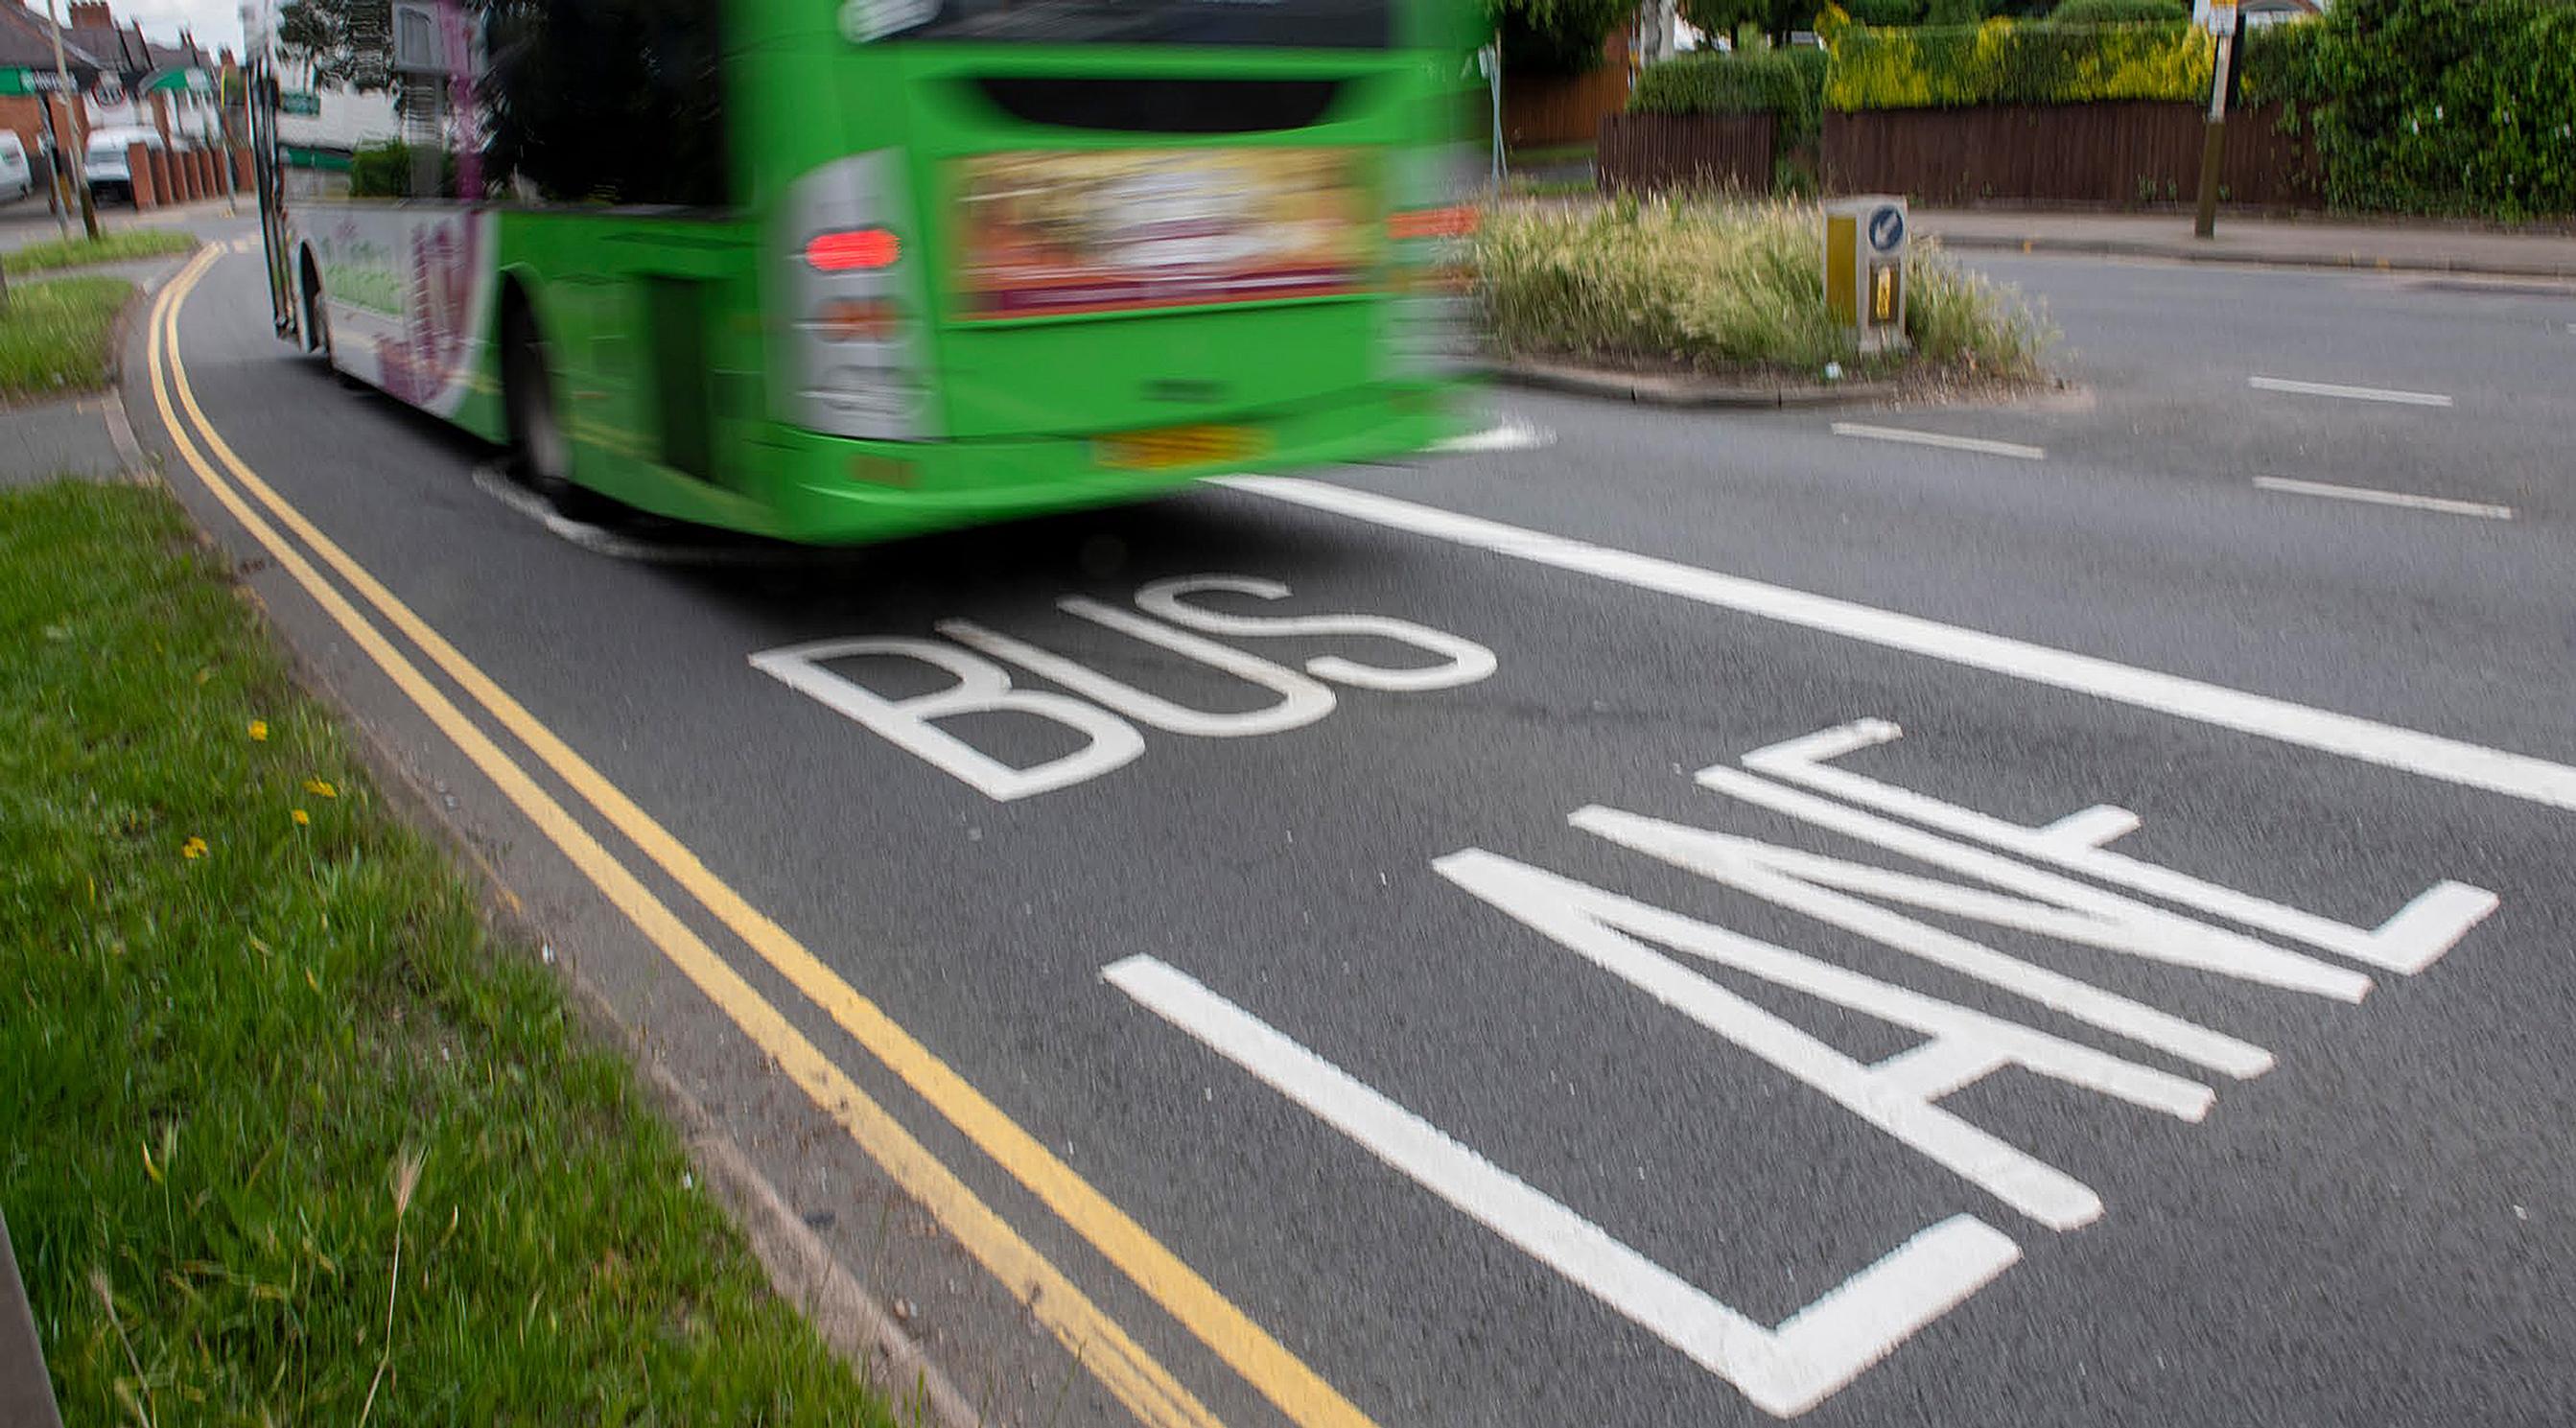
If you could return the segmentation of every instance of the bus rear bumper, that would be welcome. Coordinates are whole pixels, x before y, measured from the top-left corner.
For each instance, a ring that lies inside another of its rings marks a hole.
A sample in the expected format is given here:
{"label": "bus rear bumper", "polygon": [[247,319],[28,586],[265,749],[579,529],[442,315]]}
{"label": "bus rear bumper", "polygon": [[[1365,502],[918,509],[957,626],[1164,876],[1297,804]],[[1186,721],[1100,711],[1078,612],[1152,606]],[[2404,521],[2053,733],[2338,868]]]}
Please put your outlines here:
{"label": "bus rear bumper", "polygon": [[1412,455],[1464,430],[1470,404],[1460,386],[1381,386],[1300,407],[1199,419],[1190,428],[1219,427],[1242,436],[1248,454],[1145,470],[1104,466],[1102,441],[1091,436],[922,443],[871,442],[786,430],[777,436],[777,537],[818,544],[851,543],[1063,511],[1147,500],[1213,475],[1283,471]]}

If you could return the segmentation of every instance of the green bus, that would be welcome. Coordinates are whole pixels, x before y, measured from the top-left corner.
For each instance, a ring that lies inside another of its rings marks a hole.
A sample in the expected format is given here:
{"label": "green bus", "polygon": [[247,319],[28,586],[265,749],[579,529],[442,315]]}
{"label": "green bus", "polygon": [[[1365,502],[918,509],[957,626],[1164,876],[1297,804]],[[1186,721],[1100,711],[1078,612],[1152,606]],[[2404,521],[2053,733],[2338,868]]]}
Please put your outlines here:
{"label": "green bus", "polygon": [[[806,543],[851,542],[1144,497],[1211,473],[1295,468],[1415,452],[1463,429],[1469,352],[1456,248],[1472,221],[1473,169],[1456,143],[1475,43],[1464,8],[1444,0],[394,0],[391,53],[372,58],[395,92],[410,149],[360,154],[354,198],[290,197],[277,174],[273,112],[253,119],[278,334],[351,377],[510,449],[523,477],[568,509],[617,508]],[[253,22],[254,81],[277,60],[275,26]]]}

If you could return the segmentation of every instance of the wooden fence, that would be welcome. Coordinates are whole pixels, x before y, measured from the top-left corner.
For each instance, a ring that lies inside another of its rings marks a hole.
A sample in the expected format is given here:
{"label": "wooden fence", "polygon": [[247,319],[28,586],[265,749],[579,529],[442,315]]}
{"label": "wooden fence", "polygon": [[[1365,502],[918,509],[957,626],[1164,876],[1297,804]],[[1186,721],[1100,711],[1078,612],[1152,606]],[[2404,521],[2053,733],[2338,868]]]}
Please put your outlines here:
{"label": "wooden fence", "polygon": [[1602,63],[1583,75],[1507,73],[1504,78],[1502,99],[1505,142],[1514,148],[1576,144],[1594,140],[1600,121],[1625,109],[1632,87],[1627,34],[1623,28],[1615,30],[1605,44]]}
{"label": "wooden fence", "polygon": [[[2193,104],[2139,101],[2027,106],[1989,105],[1950,109],[1898,109],[1826,114],[1822,144],[1825,181],[1835,192],[1899,192],[1927,204],[1966,205],[1989,201],[2131,206],[2189,200],[2195,195],[2204,140],[2203,110]],[[2303,142],[2278,130],[2279,110],[2265,107],[2230,117],[2221,172],[2222,197],[2232,205],[2320,208],[2322,200]]]}
{"label": "wooden fence", "polygon": [[1776,120],[1769,114],[1746,115],[1614,115],[1600,120],[1595,175],[1602,191],[1724,187],[1762,194],[1772,187]]}

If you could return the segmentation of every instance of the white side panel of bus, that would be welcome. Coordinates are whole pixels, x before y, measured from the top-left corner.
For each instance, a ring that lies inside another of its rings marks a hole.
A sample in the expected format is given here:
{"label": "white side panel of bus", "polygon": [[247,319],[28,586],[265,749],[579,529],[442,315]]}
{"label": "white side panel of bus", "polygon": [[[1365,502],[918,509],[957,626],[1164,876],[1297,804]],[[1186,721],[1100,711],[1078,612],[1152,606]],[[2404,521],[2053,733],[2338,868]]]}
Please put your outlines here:
{"label": "white side panel of bus", "polygon": [[337,366],[397,398],[441,416],[453,416],[474,387],[490,337],[496,277],[495,220],[491,214],[458,207],[307,204],[299,213],[319,268]]}

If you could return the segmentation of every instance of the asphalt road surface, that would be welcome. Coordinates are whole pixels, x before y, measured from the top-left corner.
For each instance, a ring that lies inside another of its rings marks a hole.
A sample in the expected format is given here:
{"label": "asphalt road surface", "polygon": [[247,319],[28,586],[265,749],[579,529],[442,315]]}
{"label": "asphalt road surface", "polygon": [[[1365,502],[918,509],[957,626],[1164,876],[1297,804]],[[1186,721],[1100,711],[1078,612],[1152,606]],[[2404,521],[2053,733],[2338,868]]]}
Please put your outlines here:
{"label": "asphalt road surface", "polygon": [[[331,378],[271,342],[257,258],[227,255],[177,303],[177,350],[193,398],[240,464],[172,474],[310,663],[476,844],[516,899],[995,1422],[1496,1425],[2551,1424],[2575,1418],[2576,844],[2575,300],[2562,293],[2382,278],[2017,258],[1976,264],[2047,299],[2074,390],[2015,406],[1683,414],[1503,391],[1480,449],[824,558],[552,526],[478,471],[490,453]],[[136,423],[172,445],[141,378]],[[252,538],[250,510],[310,569]]]}

